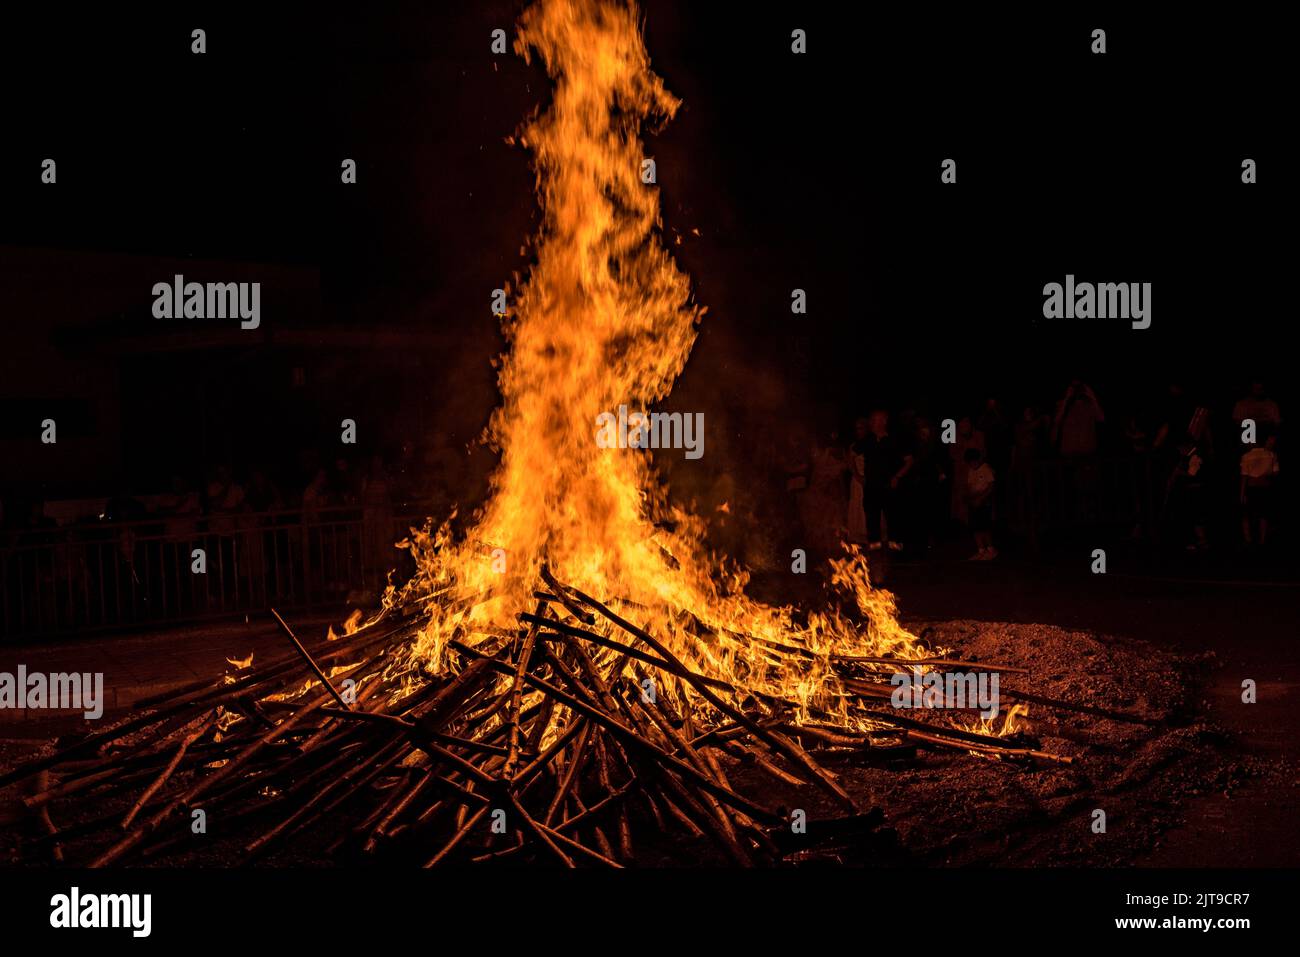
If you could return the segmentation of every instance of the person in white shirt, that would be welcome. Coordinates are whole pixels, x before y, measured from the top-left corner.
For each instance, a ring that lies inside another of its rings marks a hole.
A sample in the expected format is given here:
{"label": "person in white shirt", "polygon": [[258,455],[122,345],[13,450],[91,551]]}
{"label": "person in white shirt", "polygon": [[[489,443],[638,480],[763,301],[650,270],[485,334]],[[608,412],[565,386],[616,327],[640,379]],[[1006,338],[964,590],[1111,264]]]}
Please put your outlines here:
{"label": "person in white shirt", "polygon": [[1242,536],[1247,545],[1256,544],[1263,546],[1267,544],[1270,517],[1272,510],[1273,487],[1280,469],[1276,448],[1276,433],[1269,427],[1259,432],[1264,444],[1255,444],[1243,454],[1240,461],[1240,503],[1242,507]]}

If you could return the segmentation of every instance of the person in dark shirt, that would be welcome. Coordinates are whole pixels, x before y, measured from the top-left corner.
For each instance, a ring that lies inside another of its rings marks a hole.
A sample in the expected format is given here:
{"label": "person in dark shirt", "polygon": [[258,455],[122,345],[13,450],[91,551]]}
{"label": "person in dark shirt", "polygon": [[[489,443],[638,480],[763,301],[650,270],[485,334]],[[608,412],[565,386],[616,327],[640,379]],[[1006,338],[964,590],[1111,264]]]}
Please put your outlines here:
{"label": "person in dark shirt", "polygon": [[1027,535],[1032,543],[1036,541],[1039,514],[1038,463],[1044,457],[1051,419],[1033,406],[1025,406],[1013,431],[1014,439],[1007,473],[1011,519],[1018,529]]}
{"label": "person in dark shirt", "polygon": [[1181,384],[1173,383],[1168,386],[1166,395],[1158,408],[1157,417],[1159,423],[1151,446],[1170,467],[1177,460],[1177,450],[1185,435],[1196,411],[1196,404],[1186,393]]}
{"label": "person in dark shirt", "polygon": [[897,524],[898,512],[896,507],[899,485],[912,466],[912,456],[888,433],[888,414],[882,410],[875,410],[870,414],[868,434],[860,441],[864,463],[863,496],[870,550],[879,550],[883,545],[895,551],[902,548]]}
{"label": "person in dark shirt", "polygon": [[1209,547],[1207,532],[1208,520],[1206,486],[1206,474],[1215,457],[1209,409],[1199,404],[1177,384],[1171,384],[1163,407],[1162,422],[1152,443],[1157,466],[1166,476],[1160,524],[1167,526],[1166,532],[1184,540],[1187,550],[1204,553]]}
{"label": "person in dark shirt", "polygon": [[903,537],[909,550],[923,555],[933,546],[941,514],[946,515],[946,493],[944,484],[947,480],[948,456],[928,420],[918,416],[915,420],[911,447],[912,465],[900,482],[900,509],[906,517]]}
{"label": "person in dark shirt", "polygon": [[996,475],[991,466],[985,461],[983,453],[977,447],[965,450],[964,456],[967,466],[965,493],[968,505],[969,525],[978,551],[968,560],[985,561],[995,559],[998,553],[992,542],[993,497],[996,486]]}
{"label": "person in dark shirt", "polygon": [[266,512],[283,508],[283,502],[278,489],[261,468],[254,467],[251,472],[248,486],[245,497],[245,503],[253,512]]}

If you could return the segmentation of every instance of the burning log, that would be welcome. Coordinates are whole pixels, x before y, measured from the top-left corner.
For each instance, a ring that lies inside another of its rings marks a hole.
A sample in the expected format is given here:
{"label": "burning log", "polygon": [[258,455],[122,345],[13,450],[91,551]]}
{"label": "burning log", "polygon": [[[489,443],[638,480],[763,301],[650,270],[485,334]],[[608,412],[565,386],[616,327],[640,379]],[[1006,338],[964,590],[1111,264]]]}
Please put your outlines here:
{"label": "burning log", "polygon": [[270,612],[309,667],[321,683],[331,694],[344,710],[350,710],[350,707],[330,682],[328,678],[295,635],[289,626],[273,607]]}
{"label": "burning log", "polygon": [[[822,832],[837,839],[880,824],[879,811],[863,812],[818,758],[877,752],[883,761],[913,754],[916,745],[984,756],[1069,763],[1029,742],[930,723],[880,709],[881,685],[846,674],[835,684],[856,723],[812,707],[797,721],[798,703],[691,669],[653,634],[543,569],[544,589],[512,642],[450,640],[440,672],[425,671],[409,653],[417,622],[380,629],[380,621],[311,652],[276,614],[296,653],[202,686],[192,685],[153,699],[143,714],[8,774],[7,785],[37,774],[39,788],[23,802],[38,815],[44,838],[33,841],[102,867],[134,856],[166,860],[191,845],[179,811],[202,806],[230,823],[267,821],[241,838],[237,854],[247,860],[270,853],[292,835],[332,831],[330,850],[418,859],[429,867],[455,860],[537,859],[571,866],[617,866],[637,860],[634,832],[649,821],[655,832],[677,829],[687,841],[709,841],[732,863],[749,866],[808,852],[808,840],[790,841],[784,815],[747,794],[731,777],[736,767],[753,767],[787,787],[820,787],[852,815]],[[48,812],[88,793],[123,810],[54,830]],[[356,681],[359,691],[350,705],[333,684],[328,668]],[[353,825],[335,826],[335,809],[356,806]],[[894,728],[892,745],[880,746],[872,727]],[[295,688],[293,671],[311,675]],[[915,660],[879,661],[909,668]],[[942,658],[931,665],[969,664]]]}

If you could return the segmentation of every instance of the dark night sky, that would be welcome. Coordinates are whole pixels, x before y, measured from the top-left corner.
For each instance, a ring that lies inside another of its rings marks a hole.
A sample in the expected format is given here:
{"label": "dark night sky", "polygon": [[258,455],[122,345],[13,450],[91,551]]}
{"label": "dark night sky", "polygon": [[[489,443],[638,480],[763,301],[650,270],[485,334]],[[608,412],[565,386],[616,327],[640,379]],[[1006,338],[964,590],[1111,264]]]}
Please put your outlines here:
{"label": "dark night sky", "polygon": [[[1171,376],[1197,384],[1219,404],[1233,398],[1249,375],[1264,373],[1284,402],[1289,264],[1278,238],[1294,218],[1283,141],[1282,32],[1261,19],[1143,23],[1094,9],[1048,15],[989,12],[886,14],[870,6],[649,1],[644,14],[651,61],[685,106],[648,147],[658,160],[666,230],[710,313],[679,395],[707,406],[723,394],[748,396],[757,409],[801,410],[811,419],[918,400],[941,416],[991,394],[1049,402],[1078,373],[1105,394],[1153,394]],[[527,154],[502,142],[550,91],[539,66],[488,53],[490,29],[511,28],[520,3],[399,4],[376,10],[296,6],[40,15],[3,33],[0,55],[7,93],[0,244],[318,267],[321,311],[312,323],[377,323],[452,330],[466,344],[455,361],[482,369],[500,346],[486,292],[528,264],[519,249],[537,221]],[[1153,282],[1154,328],[1136,333],[1122,323],[1048,323],[1041,319],[1041,286],[1068,273],[1092,280]],[[360,184],[343,188],[336,173],[342,156],[359,160]],[[38,184],[39,161],[59,157],[58,191]],[[938,184],[938,162],[951,155],[960,163],[957,187]],[[1107,27],[1110,52],[1098,58],[1087,51],[1092,27]],[[1243,156],[1259,161],[1260,184],[1245,188],[1238,179]],[[809,290],[811,314],[789,315],[790,288]],[[811,53],[789,54],[791,27],[809,30]],[[192,27],[208,29],[209,54],[189,54]],[[59,325],[55,313],[25,320]]]}

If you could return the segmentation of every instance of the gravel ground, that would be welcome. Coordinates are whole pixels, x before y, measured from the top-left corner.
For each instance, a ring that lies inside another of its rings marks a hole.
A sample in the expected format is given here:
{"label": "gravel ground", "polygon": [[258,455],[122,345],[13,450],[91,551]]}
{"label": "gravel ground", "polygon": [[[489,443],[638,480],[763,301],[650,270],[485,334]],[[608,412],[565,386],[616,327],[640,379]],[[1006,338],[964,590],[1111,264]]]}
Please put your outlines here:
{"label": "gravel ground", "polygon": [[[1234,755],[1230,738],[1200,717],[1199,689],[1214,657],[1178,658],[1146,644],[1045,625],[957,621],[911,623],[932,644],[948,647],[961,658],[1030,668],[1030,675],[1002,674],[1002,690],[1023,690],[1066,703],[1118,711],[1150,723],[1135,723],[1031,703],[1025,733],[1043,751],[1074,758],[1073,765],[996,760],[955,752],[924,752],[915,763],[902,767],[860,767],[844,769],[842,783],[855,797],[882,809],[897,844],[849,843],[809,853],[808,858],[848,864],[897,863],[962,866],[1122,866],[1156,843],[1164,830],[1181,822],[1180,808],[1185,799],[1210,789],[1229,790],[1245,776],[1265,771]],[[836,813],[818,794],[788,790],[782,796],[792,808],[807,800],[811,817]],[[1094,810],[1105,811],[1106,833],[1093,833]]]}

